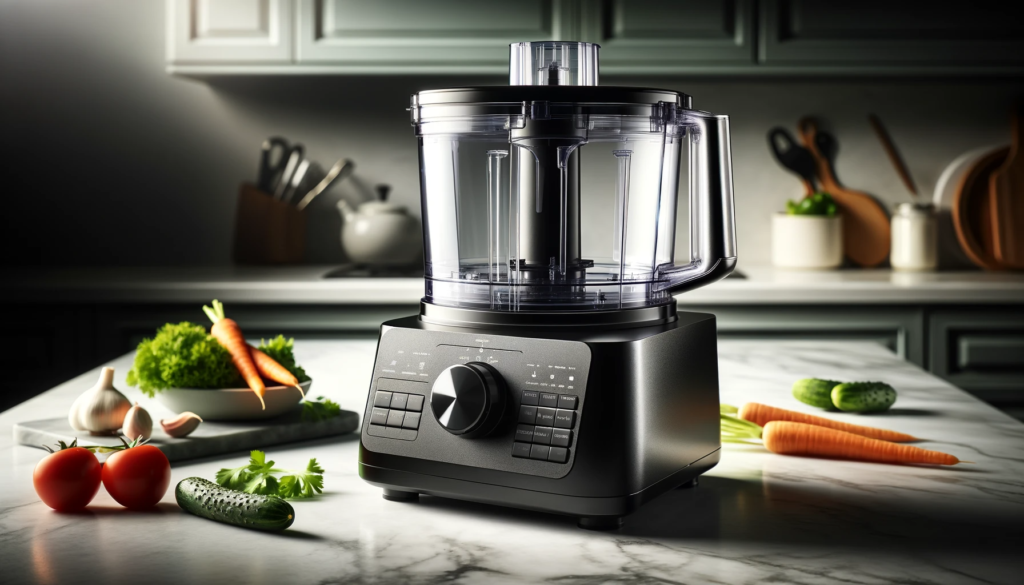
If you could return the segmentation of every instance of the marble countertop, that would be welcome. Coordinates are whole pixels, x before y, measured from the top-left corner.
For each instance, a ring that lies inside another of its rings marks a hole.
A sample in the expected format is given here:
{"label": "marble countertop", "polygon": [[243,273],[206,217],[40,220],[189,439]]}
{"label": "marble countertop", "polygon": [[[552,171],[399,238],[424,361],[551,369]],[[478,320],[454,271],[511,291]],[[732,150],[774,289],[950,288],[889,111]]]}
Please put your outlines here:
{"label": "marble countertop", "polygon": [[[217,267],[35,269],[9,272],[0,288],[0,301],[14,302],[131,303],[201,303],[213,298],[232,303],[342,304],[417,304],[424,293],[421,278],[323,278],[338,266],[249,267]],[[971,271],[915,273],[878,269],[867,270],[799,271],[741,266],[742,279],[736,276],[678,296],[679,305],[824,304],[1024,304],[1024,273]]]}
{"label": "marble countertop", "polygon": [[[297,501],[295,525],[283,534],[264,534],[215,523],[180,512],[170,491],[156,510],[142,514],[121,509],[103,490],[83,514],[58,514],[37,500],[31,485],[32,468],[45,454],[40,450],[11,444],[13,423],[63,413],[75,396],[93,383],[96,372],[87,373],[0,415],[0,582],[23,583],[436,583],[847,583],[1018,583],[1024,566],[1024,425],[873,344],[833,342],[721,342],[719,351],[723,402],[737,404],[751,399],[811,412],[788,396],[792,381],[809,375],[838,379],[881,379],[900,389],[900,400],[890,413],[868,417],[838,413],[835,417],[896,429],[933,440],[922,444],[973,462],[952,468],[914,467],[778,456],[755,446],[726,444],[721,463],[702,479],[699,488],[666,493],[629,518],[620,532],[597,533],[577,529],[575,519],[424,496],[415,504],[389,502],[357,476],[357,436],[270,448],[269,455],[283,467],[300,466],[315,456],[325,468],[325,493],[314,501]],[[375,348],[373,341],[301,341],[295,353],[315,380],[312,394],[329,396],[351,410],[362,412]],[[190,476],[212,477],[218,468],[243,464],[247,454],[175,465],[171,484]],[[165,411],[122,383],[131,356],[112,361],[126,395],[143,403],[158,419]]]}

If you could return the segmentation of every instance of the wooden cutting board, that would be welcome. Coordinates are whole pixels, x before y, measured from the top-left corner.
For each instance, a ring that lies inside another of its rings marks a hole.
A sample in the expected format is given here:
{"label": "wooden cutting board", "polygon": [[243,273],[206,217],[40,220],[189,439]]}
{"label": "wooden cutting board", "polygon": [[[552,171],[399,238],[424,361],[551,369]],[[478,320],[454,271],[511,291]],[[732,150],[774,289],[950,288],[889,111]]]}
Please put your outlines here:
{"label": "wooden cutting board", "polygon": [[1009,147],[1000,147],[981,157],[967,170],[955,192],[952,210],[952,218],[958,241],[970,260],[980,267],[990,270],[998,270],[1006,267],[993,255],[994,239],[989,179],[993,172],[1003,164],[1009,152]]}
{"label": "wooden cutting board", "polygon": [[[301,407],[297,407],[293,412],[271,420],[240,422],[204,422],[189,436],[179,439],[168,437],[157,424],[149,443],[161,449],[171,462],[247,451],[287,443],[347,434],[358,428],[359,414],[342,409],[340,415],[324,421],[306,422],[301,420]],[[40,448],[44,445],[55,446],[59,440],[69,443],[77,437],[81,446],[115,446],[121,444],[119,438],[94,436],[73,430],[65,417],[59,418],[16,423],[13,429],[14,441],[19,444]]]}
{"label": "wooden cutting board", "polygon": [[988,209],[992,233],[992,253],[994,258],[1007,268],[1024,269],[1024,153],[1021,148],[1024,137],[1024,106],[1020,106],[1013,112],[1011,127],[1012,140],[1010,149],[1004,161],[991,175],[987,183],[988,191]]}
{"label": "wooden cutting board", "polygon": [[863,267],[873,267],[883,262],[889,254],[890,248],[891,232],[889,216],[883,207],[872,197],[865,193],[848,189],[840,185],[833,172],[831,162],[826,154],[821,151],[817,138],[817,125],[811,118],[804,118],[799,121],[798,126],[802,142],[809,149],[816,159],[818,177],[823,191],[832,196],[841,212],[843,224],[843,242],[844,254],[853,262]]}

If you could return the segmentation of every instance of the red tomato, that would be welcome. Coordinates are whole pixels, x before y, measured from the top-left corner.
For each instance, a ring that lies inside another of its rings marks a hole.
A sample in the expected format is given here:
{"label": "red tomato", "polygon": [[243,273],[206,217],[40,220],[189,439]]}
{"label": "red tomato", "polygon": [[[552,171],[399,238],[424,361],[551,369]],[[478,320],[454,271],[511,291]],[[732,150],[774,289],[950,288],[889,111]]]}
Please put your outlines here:
{"label": "red tomato", "polygon": [[168,459],[157,447],[150,445],[141,445],[113,453],[104,463],[102,473],[102,482],[108,493],[120,504],[130,509],[146,509],[155,506],[165,494],[170,482],[171,471]]}
{"label": "red tomato", "polygon": [[43,502],[53,509],[63,512],[79,510],[85,507],[97,494],[101,479],[101,466],[95,455],[82,447],[71,447],[52,453],[38,463],[34,470],[33,477],[34,488]]}

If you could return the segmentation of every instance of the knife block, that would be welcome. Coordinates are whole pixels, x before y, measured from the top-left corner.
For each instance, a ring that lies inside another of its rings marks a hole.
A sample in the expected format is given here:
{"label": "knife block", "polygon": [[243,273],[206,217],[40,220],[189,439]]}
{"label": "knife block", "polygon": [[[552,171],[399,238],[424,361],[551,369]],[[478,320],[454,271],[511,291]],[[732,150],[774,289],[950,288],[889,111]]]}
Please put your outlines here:
{"label": "knife block", "polygon": [[236,263],[264,265],[269,264],[289,264],[300,263],[304,258],[306,219],[305,212],[276,199],[270,194],[249,183],[243,183],[240,187],[238,199],[233,256]]}

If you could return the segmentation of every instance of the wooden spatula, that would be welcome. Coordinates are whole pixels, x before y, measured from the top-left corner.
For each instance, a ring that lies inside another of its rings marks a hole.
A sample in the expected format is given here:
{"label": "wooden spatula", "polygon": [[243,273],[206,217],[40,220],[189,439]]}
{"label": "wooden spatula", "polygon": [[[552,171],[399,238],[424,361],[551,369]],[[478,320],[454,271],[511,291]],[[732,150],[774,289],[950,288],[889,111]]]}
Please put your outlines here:
{"label": "wooden spatula", "polygon": [[889,254],[891,233],[888,214],[876,200],[866,193],[855,191],[842,187],[835,178],[829,158],[822,152],[816,123],[810,118],[804,118],[799,121],[798,126],[801,139],[804,145],[815,157],[818,177],[823,191],[831,195],[840,209],[843,217],[843,243],[845,255],[854,263],[864,267],[872,267],[882,263]]}
{"label": "wooden spatula", "polygon": [[1024,269],[1024,143],[1024,104],[1020,104],[1015,109],[1012,116],[1011,132],[1012,136],[1010,151],[1005,161],[989,178],[989,209],[993,234],[992,251],[996,259],[1007,268]]}

